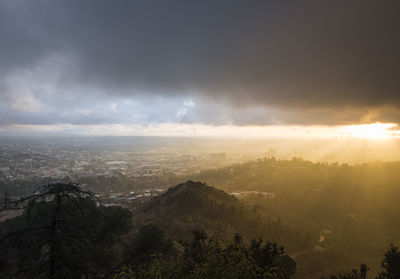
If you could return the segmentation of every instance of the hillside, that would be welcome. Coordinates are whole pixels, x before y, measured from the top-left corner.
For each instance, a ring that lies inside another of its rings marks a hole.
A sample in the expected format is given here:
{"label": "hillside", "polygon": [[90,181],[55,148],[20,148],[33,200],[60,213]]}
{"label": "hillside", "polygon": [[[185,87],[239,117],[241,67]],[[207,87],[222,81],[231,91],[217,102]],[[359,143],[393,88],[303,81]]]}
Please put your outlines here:
{"label": "hillside", "polygon": [[[136,224],[151,223],[158,225],[164,230],[169,238],[178,241],[185,241],[191,239],[193,230],[204,230],[210,235],[217,233],[223,239],[232,239],[234,233],[240,233],[247,242],[254,238],[262,238],[267,241],[272,241],[284,246],[288,254],[295,257],[306,254],[314,258],[318,256],[315,251],[314,244],[318,242],[318,234],[311,235],[295,229],[278,219],[265,217],[256,207],[250,206],[239,199],[223,191],[199,182],[188,181],[171,188],[166,192],[137,208],[134,213],[134,220]],[[299,275],[311,268],[310,263],[300,260],[297,271]]]}
{"label": "hillside", "polygon": [[163,227],[171,237],[178,239],[184,239],[191,235],[192,230],[218,231],[228,234],[232,233],[246,222],[248,226],[253,227],[256,222],[257,215],[250,218],[245,218],[245,209],[243,205],[239,200],[223,191],[198,182],[189,181],[171,188],[163,194],[153,199],[148,203],[139,208],[137,215],[141,222],[149,222],[156,223]]}
{"label": "hillside", "polygon": [[301,249],[309,245],[301,233],[293,231],[291,227],[276,219],[262,217],[259,211],[255,208],[249,206],[237,198],[223,191],[200,182],[187,181],[174,187],[169,188],[169,190],[161,195],[154,198],[137,209],[135,213],[137,223],[150,222],[160,225],[168,234],[172,238],[178,240],[182,240],[190,237],[193,230],[203,230],[213,233],[217,232],[227,238],[231,238],[234,233],[241,233],[246,239],[262,237],[284,244],[291,244],[289,250],[295,251]]}
{"label": "hillside", "polygon": [[[393,242],[397,246],[400,242],[400,225],[398,217],[400,213],[400,162],[376,162],[357,165],[316,163],[300,159],[286,160],[276,160],[272,158],[241,164],[219,169],[206,171],[189,178],[204,181],[230,193],[245,193],[239,196],[241,201],[246,203],[250,207],[255,207],[262,218],[280,219],[297,231],[301,231],[311,236],[315,249],[320,254],[315,260],[315,270],[323,270],[344,269],[349,266],[356,266],[359,262],[364,262],[373,267],[379,265],[381,253]],[[306,257],[310,259],[305,253],[299,253],[296,260]]]}

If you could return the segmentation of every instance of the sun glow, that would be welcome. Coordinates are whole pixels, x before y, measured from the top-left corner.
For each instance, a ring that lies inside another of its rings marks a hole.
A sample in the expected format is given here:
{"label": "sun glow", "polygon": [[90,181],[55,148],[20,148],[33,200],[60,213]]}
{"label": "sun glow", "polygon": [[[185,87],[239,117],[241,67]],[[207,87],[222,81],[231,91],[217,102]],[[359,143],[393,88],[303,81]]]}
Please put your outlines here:
{"label": "sun glow", "polygon": [[397,126],[397,124],[391,123],[379,123],[378,123],[347,126],[343,128],[343,136],[346,137],[366,139],[377,140],[395,138],[400,136],[399,132],[391,130],[392,128]]}

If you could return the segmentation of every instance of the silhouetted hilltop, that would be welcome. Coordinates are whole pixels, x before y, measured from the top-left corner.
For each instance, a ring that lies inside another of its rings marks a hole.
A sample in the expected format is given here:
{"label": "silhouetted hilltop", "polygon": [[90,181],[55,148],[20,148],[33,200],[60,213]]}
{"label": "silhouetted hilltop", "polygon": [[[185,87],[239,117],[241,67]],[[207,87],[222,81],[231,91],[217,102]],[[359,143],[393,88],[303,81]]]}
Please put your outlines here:
{"label": "silhouetted hilltop", "polygon": [[255,217],[246,216],[246,211],[242,203],[236,198],[223,191],[199,182],[188,181],[173,187],[169,188],[169,190],[161,195],[152,199],[137,210],[136,215],[137,223],[148,222],[154,223],[160,226],[167,232],[169,236],[177,240],[186,239],[191,236],[191,232],[195,230],[218,231],[222,233],[233,234],[235,231],[245,220],[249,222]]}
{"label": "silhouetted hilltop", "polygon": [[200,182],[187,181],[187,182],[168,189],[168,191],[152,200],[147,206],[145,210],[154,212],[170,214],[176,216],[188,215],[201,216],[205,216],[209,218],[219,219],[220,217],[225,218],[228,213],[230,214],[239,213],[235,211],[243,210],[243,206],[239,200],[233,196],[228,194],[222,190],[217,189]]}
{"label": "silhouetted hilltop", "polygon": [[262,237],[271,241],[277,242],[289,247],[289,251],[294,252],[309,248],[311,245],[309,241],[301,232],[295,231],[278,219],[262,218],[257,209],[250,207],[235,197],[223,191],[199,182],[188,181],[171,188],[168,191],[144,204],[135,211],[135,220],[137,224],[148,223],[154,223],[164,229],[169,237],[176,240],[182,240],[190,238],[194,230],[203,230],[211,234],[218,232],[222,238],[230,239],[234,233],[239,233],[246,239],[257,238]]}

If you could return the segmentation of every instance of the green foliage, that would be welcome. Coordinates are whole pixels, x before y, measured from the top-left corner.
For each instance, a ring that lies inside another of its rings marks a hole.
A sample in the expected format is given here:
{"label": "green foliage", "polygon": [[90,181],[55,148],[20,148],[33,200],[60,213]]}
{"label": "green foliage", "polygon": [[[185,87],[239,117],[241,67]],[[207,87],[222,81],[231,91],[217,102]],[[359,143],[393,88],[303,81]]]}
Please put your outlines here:
{"label": "green foliage", "polygon": [[[130,264],[130,268],[124,267],[116,274],[114,278],[126,279],[130,278],[147,279],[153,278],[164,279],[168,278],[175,279],[233,279],[290,278],[294,271],[295,267],[295,262],[291,260],[291,265],[287,265],[287,261],[281,259],[290,259],[284,253],[283,248],[278,248],[276,244],[267,243],[263,246],[261,245],[262,241],[252,241],[257,245],[245,245],[240,235],[236,234],[232,242],[224,243],[216,234],[213,238],[208,238],[207,233],[200,231],[194,231],[192,241],[184,244],[184,252],[173,255],[159,252],[152,254],[149,261],[136,261]],[[260,259],[258,262],[256,256]],[[138,236],[140,239],[140,232]]]}
{"label": "green foliage", "polygon": [[182,268],[182,259],[178,257],[167,257],[160,253],[158,254],[153,254],[153,260],[147,265],[140,267],[138,271],[137,279],[148,279],[152,278],[157,279],[173,279],[186,278],[181,276],[183,275]]}
{"label": "green foliage", "polygon": [[[330,279],[366,279],[367,275],[367,273],[369,269],[365,264],[361,264],[359,269],[352,269],[352,272],[350,273],[346,273],[335,275],[335,274],[330,276]],[[324,278],[323,276],[322,279]]]}
{"label": "green foliage", "polygon": [[125,267],[121,267],[118,271],[117,270],[112,278],[115,279],[131,279],[135,278],[134,276],[134,272],[130,268],[123,266]]}
{"label": "green foliage", "polygon": [[[388,251],[384,255],[381,265],[382,270],[375,279],[400,279],[400,252],[397,246],[391,245]],[[347,273],[336,275],[332,275],[328,278],[333,279],[366,279],[369,269],[366,264],[361,264],[359,269],[353,269],[351,273]],[[322,279],[326,277],[322,277]]]}
{"label": "green foliage", "polygon": [[[202,181],[231,193],[242,193],[238,199],[253,211],[245,213],[244,221],[235,223],[226,218],[227,222],[221,225],[222,230],[229,230],[231,224],[234,232],[240,232],[245,239],[262,237],[271,241],[282,244],[290,255],[294,255],[299,267],[295,275],[318,277],[324,273],[330,273],[339,270],[349,270],[360,262],[364,262],[372,267],[370,274],[377,275],[382,249],[392,242],[400,243],[400,205],[399,201],[400,191],[400,162],[375,162],[353,165],[334,163],[317,163],[296,158],[289,160],[277,160],[272,158],[259,160],[206,171],[183,178]],[[201,229],[208,229],[207,225]]]}
{"label": "green foliage", "polygon": [[192,267],[191,273],[195,279],[206,278],[289,278],[295,271],[296,263],[284,254],[283,248],[278,248],[277,244],[267,243],[263,246],[261,240],[253,240],[249,246],[245,245],[242,238],[239,234],[235,234],[232,242],[225,245],[220,240],[217,235],[209,240],[204,232],[194,232],[193,241],[186,245],[186,249],[184,257],[186,261],[186,265]]}
{"label": "green foliage", "polygon": [[294,275],[296,267],[296,262],[289,257],[290,256],[285,255],[283,247],[278,247],[276,243],[272,243],[268,242],[263,247],[262,243],[262,239],[257,240],[253,239],[250,246],[250,250],[253,254],[253,256],[258,266],[263,267],[277,266],[281,268],[287,276]]}
{"label": "green foliage", "polygon": [[[0,278],[81,278],[148,279],[152,278],[167,279],[209,279],[241,278],[245,279],[272,278],[303,278],[306,274],[316,277],[321,275],[330,260],[335,270],[347,270],[340,264],[350,258],[352,262],[358,259],[328,247],[342,248],[343,241],[350,247],[356,247],[353,238],[347,237],[350,230],[360,235],[359,243],[366,240],[361,232],[354,229],[364,221],[356,214],[346,214],[345,221],[339,218],[335,220],[326,219],[325,223],[339,222],[340,234],[340,239],[327,232],[322,232],[327,239],[308,240],[318,245],[307,246],[302,234],[292,229],[279,219],[262,217],[257,208],[252,208],[248,200],[242,201],[222,191],[197,182],[188,181],[155,198],[138,210],[135,222],[142,225],[130,231],[132,218],[129,211],[120,207],[103,207],[92,193],[83,191],[75,184],[51,184],[43,187],[32,195],[17,202],[25,207],[23,215],[0,224]],[[392,245],[381,263],[382,269],[377,279],[389,279],[400,278],[400,250]],[[366,279],[369,268],[363,263],[359,269],[354,269],[350,272],[330,276],[329,279]],[[286,254],[283,248],[274,243],[278,237],[290,244],[299,239],[305,243],[297,243],[295,253]],[[329,208],[321,207],[321,212],[300,211],[299,216],[332,216]],[[314,205],[320,208],[320,200],[328,199],[327,194],[319,191],[318,196],[304,197],[303,201],[318,200]],[[348,191],[336,184],[337,189],[331,186],[330,195]],[[210,238],[202,227],[215,234]],[[195,229],[190,240],[186,232]],[[300,161],[294,164],[300,166],[308,163]],[[317,220],[306,220],[308,226]],[[156,222],[143,225],[143,220]],[[264,204],[270,202],[276,204],[273,200],[263,200]],[[228,234],[233,241],[224,241]],[[349,168],[339,166],[340,172]],[[262,242],[265,237],[273,242]],[[282,196],[291,194],[282,190]],[[301,268],[296,270],[296,261]],[[354,202],[360,202],[361,197]]]}
{"label": "green foliage", "polygon": [[113,244],[116,237],[128,230],[131,216],[130,212],[121,208],[108,208],[100,206],[92,193],[83,191],[76,184],[65,184],[57,183],[44,186],[31,196],[18,201],[26,206],[22,216],[6,222],[6,233],[4,237],[3,247],[11,251],[16,251],[15,260],[17,262],[16,275],[25,278],[79,278],[83,275],[87,278],[94,278],[96,273],[107,270],[111,263],[109,246]]}
{"label": "green foliage", "polygon": [[167,239],[163,230],[162,231],[159,227],[152,224],[147,224],[140,227],[136,236],[133,240],[129,252],[131,261],[142,263],[149,262],[153,258],[155,253],[169,253],[172,249],[172,244],[171,240]]}
{"label": "green foliage", "polygon": [[391,245],[389,250],[385,253],[384,258],[381,264],[383,271],[380,272],[377,278],[380,279],[396,279],[400,278],[400,252],[397,247]]}

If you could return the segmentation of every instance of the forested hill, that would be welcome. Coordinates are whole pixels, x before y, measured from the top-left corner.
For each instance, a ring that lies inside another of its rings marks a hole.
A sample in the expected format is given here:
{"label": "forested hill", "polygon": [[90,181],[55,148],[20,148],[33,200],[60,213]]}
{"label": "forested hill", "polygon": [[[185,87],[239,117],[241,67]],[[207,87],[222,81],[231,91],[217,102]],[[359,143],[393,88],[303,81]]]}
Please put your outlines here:
{"label": "forested hill", "polygon": [[215,218],[219,218],[213,213],[219,213],[219,209],[232,208],[242,208],[239,200],[233,196],[226,193],[226,192],[199,182],[188,181],[173,187],[169,188],[168,191],[157,197],[156,197],[146,206],[153,211],[158,210],[168,211],[168,213],[177,215],[186,214],[196,215],[203,214]]}
{"label": "forested hill", "polygon": [[[189,178],[202,181],[231,193],[242,193],[240,198],[250,206],[256,207],[258,212],[265,218],[279,218],[296,230],[308,233],[312,236],[318,234],[319,240],[312,239],[316,249],[321,255],[314,260],[315,269],[328,270],[340,268],[364,262],[373,267],[379,265],[380,255],[392,242],[397,246],[400,242],[400,169],[400,162],[378,162],[356,165],[315,163],[300,159],[286,160],[265,159],[220,169],[206,171]],[[311,261],[310,257],[305,254],[299,254],[295,261],[302,261],[302,258],[308,257],[305,261]]]}
{"label": "forested hill", "polygon": [[[361,223],[365,221],[376,223],[373,227],[391,227],[391,231],[380,236],[395,241],[398,232],[392,233],[394,228],[400,228],[400,221],[398,217],[400,213],[400,163],[371,163],[352,166],[345,164],[333,164],[315,163],[299,159],[283,160],[266,159],[215,170],[210,170],[197,175],[191,176],[192,179],[202,181],[231,193],[236,192],[256,191],[265,196],[258,204],[264,208],[263,212],[280,216],[290,223],[307,224],[309,220],[315,225],[323,228],[334,229],[331,225],[336,222],[347,223]],[[249,202],[257,201],[257,195],[253,194]],[[263,196],[258,195],[258,201]]]}
{"label": "forested hill", "polygon": [[[347,214],[352,221],[346,222],[346,217],[339,223],[335,220],[326,219],[324,225],[317,220],[307,220],[307,214],[302,220],[307,231],[273,216],[284,212],[270,210],[279,198],[255,193],[253,198],[239,199],[225,192],[198,182],[189,181],[171,188],[163,194],[150,200],[131,210],[117,206],[103,206],[92,192],[83,191],[77,184],[55,183],[43,186],[30,196],[14,201],[9,201],[9,206],[19,205],[24,208],[22,215],[0,223],[0,278],[32,278],[29,274],[37,274],[34,278],[50,277],[55,278],[186,278],[288,278],[318,278],[322,275],[345,272],[379,255],[375,265],[367,264],[377,271],[384,252],[390,245],[379,251],[378,247],[384,242],[376,233],[378,229],[384,233],[389,229],[354,214]],[[385,255],[384,271],[379,278],[400,278],[387,276],[385,271],[400,274],[394,267],[400,266],[400,252],[393,245]],[[360,269],[336,278],[347,278],[364,279],[368,269],[362,264]],[[280,249],[276,242],[284,246],[286,250]],[[296,214],[288,209],[287,216]]]}
{"label": "forested hill", "polygon": [[256,209],[247,205],[235,197],[223,191],[199,182],[188,181],[168,189],[168,191],[136,209],[135,216],[137,223],[155,223],[164,229],[171,238],[178,240],[186,239],[191,237],[192,231],[197,230],[203,230],[212,233],[218,232],[223,238],[230,239],[234,233],[239,233],[247,239],[262,237],[271,241],[278,242],[286,247],[290,247],[288,251],[296,252],[313,246],[307,236],[298,231],[293,230],[291,227],[277,219],[269,218],[264,218],[260,212]]}

